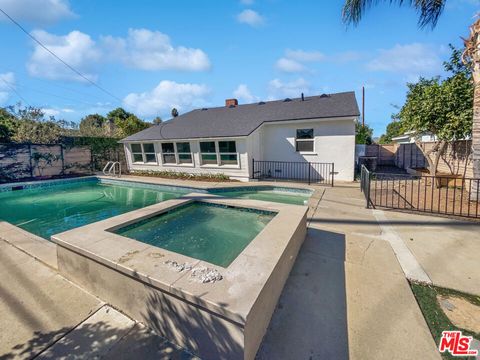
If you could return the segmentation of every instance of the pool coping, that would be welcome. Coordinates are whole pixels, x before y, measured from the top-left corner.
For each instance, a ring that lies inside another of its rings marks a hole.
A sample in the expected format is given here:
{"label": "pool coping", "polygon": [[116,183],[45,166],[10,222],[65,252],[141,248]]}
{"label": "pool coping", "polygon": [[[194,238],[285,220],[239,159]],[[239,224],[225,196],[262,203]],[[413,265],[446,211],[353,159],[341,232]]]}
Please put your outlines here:
{"label": "pool coping", "polygon": [[38,260],[50,267],[56,270],[58,268],[57,257],[56,244],[20,228],[5,221],[0,221],[0,239]]}

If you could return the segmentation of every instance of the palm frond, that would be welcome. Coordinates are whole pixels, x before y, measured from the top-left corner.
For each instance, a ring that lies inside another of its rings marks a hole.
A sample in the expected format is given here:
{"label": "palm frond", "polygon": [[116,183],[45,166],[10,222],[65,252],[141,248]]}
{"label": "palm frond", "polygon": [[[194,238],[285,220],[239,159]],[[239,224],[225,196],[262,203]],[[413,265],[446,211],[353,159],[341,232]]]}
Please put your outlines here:
{"label": "palm frond", "polygon": [[443,11],[445,6],[446,0],[369,0],[346,0],[342,10],[342,21],[348,25],[352,24],[357,25],[360,21],[364,13],[371,7],[381,2],[388,2],[391,4],[396,4],[400,6],[406,3],[417,11],[419,15],[418,25],[421,29],[427,26],[435,27],[441,14]]}

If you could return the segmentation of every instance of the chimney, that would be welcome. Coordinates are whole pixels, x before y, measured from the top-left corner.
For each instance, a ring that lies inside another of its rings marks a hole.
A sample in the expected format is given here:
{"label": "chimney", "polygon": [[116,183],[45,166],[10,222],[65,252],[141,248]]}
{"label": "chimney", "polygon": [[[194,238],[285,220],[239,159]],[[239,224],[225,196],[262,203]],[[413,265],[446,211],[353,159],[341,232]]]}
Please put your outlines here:
{"label": "chimney", "polygon": [[226,99],[225,102],[225,106],[228,107],[234,107],[238,106],[238,100],[236,99]]}

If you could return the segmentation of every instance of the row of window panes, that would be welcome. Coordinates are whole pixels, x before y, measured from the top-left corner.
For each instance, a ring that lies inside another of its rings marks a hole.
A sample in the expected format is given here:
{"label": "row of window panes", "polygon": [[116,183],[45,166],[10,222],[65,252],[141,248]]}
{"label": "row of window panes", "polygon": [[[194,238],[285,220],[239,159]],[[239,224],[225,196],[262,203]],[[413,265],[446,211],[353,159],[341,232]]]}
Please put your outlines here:
{"label": "row of window panes", "polygon": [[131,146],[133,162],[150,163],[156,163],[156,156],[154,147],[153,143],[144,143],[142,144],[131,144]]}
{"label": "row of window panes", "polygon": [[207,142],[200,142],[200,152],[202,164],[221,165],[238,165],[238,155],[236,151],[236,141],[209,141]]}
{"label": "row of window panes", "polygon": [[[202,164],[227,165],[238,165],[238,156],[236,152],[236,145],[235,141],[219,141],[218,143],[214,141],[200,142],[200,148]],[[192,155],[189,142],[180,142],[176,143],[161,143],[162,153],[162,159],[164,164],[193,164]],[[144,143],[142,144],[131,144],[133,162],[156,163],[156,159],[154,147],[153,143]],[[220,157],[220,163],[218,160]]]}

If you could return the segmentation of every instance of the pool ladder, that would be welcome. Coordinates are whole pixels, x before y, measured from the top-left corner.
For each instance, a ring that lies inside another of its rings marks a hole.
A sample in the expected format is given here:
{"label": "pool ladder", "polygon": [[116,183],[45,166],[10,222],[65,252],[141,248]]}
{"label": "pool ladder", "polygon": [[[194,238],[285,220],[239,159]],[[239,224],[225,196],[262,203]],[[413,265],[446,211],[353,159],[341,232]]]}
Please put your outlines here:
{"label": "pool ladder", "polygon": [[[109,161],[105,166],[103,169],[103,174],[107,176],[112,176],[121,177],[121,166],[120,162],[116,161]],[[118,169],[118,174],[117,171],[117,167]]]}

